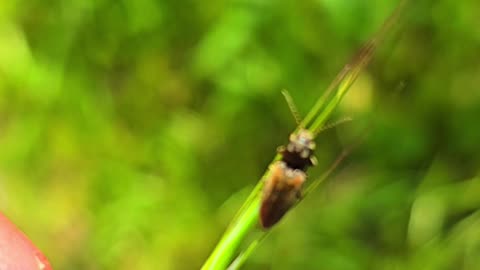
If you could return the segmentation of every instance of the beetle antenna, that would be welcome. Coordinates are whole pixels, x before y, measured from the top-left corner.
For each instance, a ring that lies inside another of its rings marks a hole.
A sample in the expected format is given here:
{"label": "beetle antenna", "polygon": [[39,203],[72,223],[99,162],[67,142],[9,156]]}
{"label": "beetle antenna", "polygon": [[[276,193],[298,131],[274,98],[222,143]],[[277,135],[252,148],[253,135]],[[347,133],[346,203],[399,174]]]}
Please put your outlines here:
{"label": "beetle antenna", "polygon": [[292,97],[291,96],[287,90],[284,89],[281,91],[293,116],[294,117],[297,124],[298,125],[300,125],[301,121],[301,117],[296,107]]}
{"label": "beetle antenna", "polygon": [[321,132],[332,128],[344,123],[349,122],[354,120],[350,117],[345,117],[343,118],[338,120],[332,123],[327,124],[322,127],[322,128],[318,130],[317,134],[314,135],[316,135]]}

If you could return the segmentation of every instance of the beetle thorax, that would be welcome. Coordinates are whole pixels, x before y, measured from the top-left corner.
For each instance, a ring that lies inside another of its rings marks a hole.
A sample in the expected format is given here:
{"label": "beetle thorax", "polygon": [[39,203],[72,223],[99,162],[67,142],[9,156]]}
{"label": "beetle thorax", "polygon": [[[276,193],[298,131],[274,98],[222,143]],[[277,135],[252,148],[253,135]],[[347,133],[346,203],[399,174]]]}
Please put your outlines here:
{"label": "beetle thorax", "polygon": [[282,152],[282,160],[285,161],[288,166],[292,168],[297,169],[303,170],[312,165],[311,158],[313,154],[315,148],[315,144],[313,140],[313,135],[310,131],[306,130],[301,130],[297,133],[291,134],[289,142],[286,147]]}

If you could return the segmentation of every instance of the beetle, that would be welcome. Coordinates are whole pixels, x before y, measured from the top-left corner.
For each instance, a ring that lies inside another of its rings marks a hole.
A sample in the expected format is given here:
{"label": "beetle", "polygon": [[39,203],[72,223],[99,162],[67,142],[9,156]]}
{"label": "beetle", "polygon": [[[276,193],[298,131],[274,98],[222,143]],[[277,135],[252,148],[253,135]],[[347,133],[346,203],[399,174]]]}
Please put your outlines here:
{"label": "beetle", "polygon": [[[281,158],[280,160],[273,163],[269,169],[269,174],[265,182],[259,216],[261,225],[265,230],[276,224],[295,203],[300,199],[303,185],[307,178],[306,171],[310,166],[315,166],[317,163],[314,153],[316,145],[314,141],[314,134],[307,129],[301,128],[298,132],[290,134],[288,145],[278,147],[277,151]],[[288,92],[282,91],[285,97],[292,113],[299,124],[298,113]]]}
{"label": "beetle", "polygon": [[[314,154],[316,146],[314,141],[315,135],[312,131],[304,128],[299,128],[299,130],[290,135],[288,145],[277,147],[277,152],[281,158],[269,167],[269,173],[264,184],[259,216],[260,224],[264,229],[268,229],[277,223],[285,214],[302,196],[302,188],[307,178],[306,172],[308,168],[317,164],[317,160]],[[300,118],[292,99],[286,90],[282,92],[297,123],[300,125]],[[340,123],[352,120],[349,118],[345,118],[332,124],[327,125],[317,132],[336,126]]]}

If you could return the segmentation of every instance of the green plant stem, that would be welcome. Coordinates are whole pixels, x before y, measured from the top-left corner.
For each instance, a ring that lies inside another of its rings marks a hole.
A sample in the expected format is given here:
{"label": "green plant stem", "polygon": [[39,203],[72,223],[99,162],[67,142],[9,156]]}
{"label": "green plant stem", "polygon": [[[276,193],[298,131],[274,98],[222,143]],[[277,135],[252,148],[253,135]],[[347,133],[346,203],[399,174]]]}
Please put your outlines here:
{"label": "green plant stem", "polygon": [[227,269],[228,270],[235,270],[240,268],[245,263],[248,258],[254,251],[263,240],[269,235],[271,231],[266,231],[268,232],[265,232],[251,243],[250,244],[242,253],[238,256],[237,257]]}
{"label": "green plant stem", "polygon": [[323,111],[323,113],[318,116],[313,123],[309,128],[314,134],[317,134],[325,123],[330,115],[332,114],[334,110],[338,105],[352,84],[354,83],[360,72],[367,63],[362,63],[353,70],[351,74],[349,74],[339,86],[337,91]]}
{"label": "green plant stem", "polygon": [[258,214],[260,203],[260,198],[258,195],[243,211],[241,215],[239,215],[234,225],[229,228],[220,241],[211,255],[207,260],[201,270],[210,270],[225,269],[230,263],[232,257],[246,235],[258,221]]}

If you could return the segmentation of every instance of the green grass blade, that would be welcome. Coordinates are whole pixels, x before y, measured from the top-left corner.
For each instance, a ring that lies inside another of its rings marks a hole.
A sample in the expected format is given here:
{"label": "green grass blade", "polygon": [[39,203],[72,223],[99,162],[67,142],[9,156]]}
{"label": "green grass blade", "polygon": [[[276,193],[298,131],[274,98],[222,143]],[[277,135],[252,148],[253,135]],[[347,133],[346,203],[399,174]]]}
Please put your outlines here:
{"label": "green grass blade", "polygon": [[258,218],[258,214],[260,203],[260,198],[258,197],[252,201],[238,218],[234,225],[226,232],[212,253],[203,266],[201,270],[209,270],[226,269],[239,246],[247,233],[257,224]]}
{"label": "green grass blade", "polygon": [[268,236],[271,231],[268,231],[263,233],[251,242],[249,246],[241,253],[237,257],[227,269],[229,270],[233,270],[240,269],[241,265],[242,267],[246,261],[249,257],[263,240]]}

